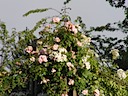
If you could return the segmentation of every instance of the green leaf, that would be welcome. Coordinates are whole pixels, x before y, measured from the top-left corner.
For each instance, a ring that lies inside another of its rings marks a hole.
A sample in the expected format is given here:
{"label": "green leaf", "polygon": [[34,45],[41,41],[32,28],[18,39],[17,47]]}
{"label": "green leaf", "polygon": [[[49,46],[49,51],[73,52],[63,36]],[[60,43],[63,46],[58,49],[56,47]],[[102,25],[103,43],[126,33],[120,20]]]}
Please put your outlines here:
{"label": "green leaf", "polygon": [[48,11],[49,8],[45,8],[43,9],[39,9],[31,10],[24,14],[23,16],[27,16],[34,13],[39,13],[43,12]]}

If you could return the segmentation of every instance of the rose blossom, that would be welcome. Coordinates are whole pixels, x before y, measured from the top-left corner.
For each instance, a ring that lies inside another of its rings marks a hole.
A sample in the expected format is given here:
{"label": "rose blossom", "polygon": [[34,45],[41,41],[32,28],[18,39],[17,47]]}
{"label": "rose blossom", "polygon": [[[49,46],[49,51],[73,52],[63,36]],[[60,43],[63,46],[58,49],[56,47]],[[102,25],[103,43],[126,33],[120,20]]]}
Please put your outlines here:
{"label": "rose blossom", "polygon": [[75,35],[78,31],[75,25],[74,25],[69,21],[67,22],[65,22],[65,26],[71,31],[74,32]]}
{"label": "rose blossom", "polygon": [[81,47],[82,45],[83,44],[79,41],[77,41],[77,45]]}
{"label": "rose blossom", "polygon": [[67,95],[69,94],[65,93],[60,96],[69,96]]}
{"label": "rose blossom", "polygon": [[100,91],[97,89],[95,89],[94,92],[94,96],[100,96]]}
{"label": "rose blossom", "polygon": [[28,46],[26,49],[25,47],[25,51],[29,53],[31,53],[33,51],[33,47],[32,46]]}
{"label": "rose blossom", "polygon": [[62,61],[67,61],[67,56],[65,54],[61,54],[61,57]]}
{"label": "rose blossom", "polygon": [[68,67],[74,68],[74,65],[70,62],[68,62],[66,63]]}
{"label": "rose blossom", "polygon": [[30,61],[34,62],[35,61],[35,57],[31,57],[30,60]]}
{"label": "rose blossom", "polygon": [[67,50],[64,48],[60,48],[57,50],[61,53],[67,53]]}
{"label": "rose blossom", "polygon": [[111,58],[116,59],[119,57],[119,50],[117,49],[112,49],[110,53],[112,53],[113,57]]}
{"label": "rose blossom", "polygon": [[91,69],[90,68],[90,62],[86,62],[85,65],[87,70]]}
{"label": "rose blossom", "polygon": [[68,85],[69,84],[70,85],[74,85],[74,80],[73,79],[69,79]]}
{"label": "rose blossom", "polygon": [[55,40],[56,42],[60,42],[60,38],[58,37],[56,37]]}
{"label": "rose blossom", "polygon": [[118,69],[117,72],[118,77],[121,79],[125,79],[127,76],[125,73],[125,71],[121,69]]}
{"label": "rose blossom", "polygon": [[51,80],[45,78],[41,81],[41,85],[42,83],[46,83]]}
{"label": "rose blossom", "polygon": [[54,44],[52,48],[53,50],[57,50],[59,46],[58,44]]}
{"label": "rose blossom", "polygon": [[60,22],[60,18],[58,17],[53,17],[52,21],[55,23],[56,23]]}
{"label": "rose blossom", "polygon": [[83,90],[82,93],[84,95],[88,95],[88,90]]}
{"label": "rose blossom", "polygon": [[46,55],[40,55],[38,59],[39,63],[46,62],[48,61]]}
{"label": "rose blossom", "polygon": [[75,35],[78,31],[76,27],[75,26],[75,25],[72,24],[71,27],[71,31],[75,32],[74,33]]}
{"label": "rose blossom", "polygon": [[53,73],[55,73],[56,71],[53,67],[51,71]]}
{"label": "rose blossom", "polygon": [[67,28],[69,28],[72,23],[69,21],[64,23]]}

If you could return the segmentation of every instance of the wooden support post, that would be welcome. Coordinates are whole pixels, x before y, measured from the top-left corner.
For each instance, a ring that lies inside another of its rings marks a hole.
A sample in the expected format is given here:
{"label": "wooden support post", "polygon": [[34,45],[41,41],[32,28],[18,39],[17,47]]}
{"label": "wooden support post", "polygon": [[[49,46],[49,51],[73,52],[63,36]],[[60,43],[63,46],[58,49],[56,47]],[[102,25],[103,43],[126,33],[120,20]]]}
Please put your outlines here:
{"label": "wooden support post", "polygon": [[76,90],[73,90],[73,96],[77,96],[77,94]]}

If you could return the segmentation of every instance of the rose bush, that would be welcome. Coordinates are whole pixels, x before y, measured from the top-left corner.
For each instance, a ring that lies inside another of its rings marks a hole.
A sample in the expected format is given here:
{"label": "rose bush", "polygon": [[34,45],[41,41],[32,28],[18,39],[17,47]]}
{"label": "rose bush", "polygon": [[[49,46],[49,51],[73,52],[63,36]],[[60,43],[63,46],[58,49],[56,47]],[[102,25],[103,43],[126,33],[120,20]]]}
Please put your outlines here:
{"label": "rose bush", "polygon": [[[82,29],[83,27],[80,18],[76,18],[75,22],[71,21],[68,15],[62,14],[59,16],[54,16],[50,18],[44,18],[36,24],[36,26],[31,30],[27,30],[20,32],[16,32],[10,36],[9,36],[4,23],[1,23],[1,29],[0,31],[1,35],[1,39],[3,46],[1,49],[3,57],[2,65],[0,69],[0,95],[5,96],[10,94],[13,92],[22,91],[26,90],[29,91],[24,94],[28,95],[32,95],[36,93],[29,93],[30,90],[26,89],[33,88],[28,84],[36,81],[36,88],[39,88],[37,94],[43,92],[50,96],[73,96],[73,91],[75,91],[78,95],[82,96],[86,95],[91,96],[128,96],[128,87],[126,75],[125,71],[119,70],[117,72],[118,67],[113,64],[112,60],[108,62],[102,62],[95,51],[95,47],[91,43],[91,37]],[[114,50],[116,51],[111,51],[112,55],[114,56],[113,59],[116,59],[119,55],[118,51]],[[40,29],[39,33],[39,37],[34,34],[38,28]],[[105,66],[104,63],[108,63],[112,66]],[[37,12],[37,10],[33,10],[33,13]],[[27,15],[30,14],[32,11],[25,14]],[[39,9],[45,11],[48,9]]]}

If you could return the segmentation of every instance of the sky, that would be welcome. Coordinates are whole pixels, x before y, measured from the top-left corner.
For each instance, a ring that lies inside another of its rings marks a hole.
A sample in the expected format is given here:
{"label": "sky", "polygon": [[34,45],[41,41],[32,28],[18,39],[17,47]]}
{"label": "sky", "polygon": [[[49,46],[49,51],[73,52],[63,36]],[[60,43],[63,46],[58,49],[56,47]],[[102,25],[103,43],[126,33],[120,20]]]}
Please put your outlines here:
{"label": "sky", "polygon": [[[31,15],[27,17],[23,17],[23,14],[29,11],[29,10],[41,8],[53,8],[59,10],[64,6],[63,4],[64,0],[0,0],[1,1],[0,6],[0,20],[4,22],[5,22],[9,31],[13,28],[16,28],[17,32],[18,31],[24,30],[27,26],[29,29],[33,28],[33,27],[37,21],[46,16],[49,16],[58,15],[58,13],[54,11],[49,11],[44,13],[34,14]],[[118,21],[122,21],[124,18],[124,14],[123,9],[117,9],[113,7],[110,6],[108,2],[105,1],[107,0],[73,0],[66,6],[72,8],[72,10],[69,10],[69,15],[70,15],[72,19],[74,19],[78,16],[82,17],[83,22],[86,24],[87,28],[91,27],[89,26],[95,26],[93,27],[104,25],[108,23],[112,23]],[[116,33],[108,33],[108,32],[104,34],[106,34],[109,36],[113,35]],[[121,32],[115,35],[118,36],[123,36],[123,33],[122,35]]]}

